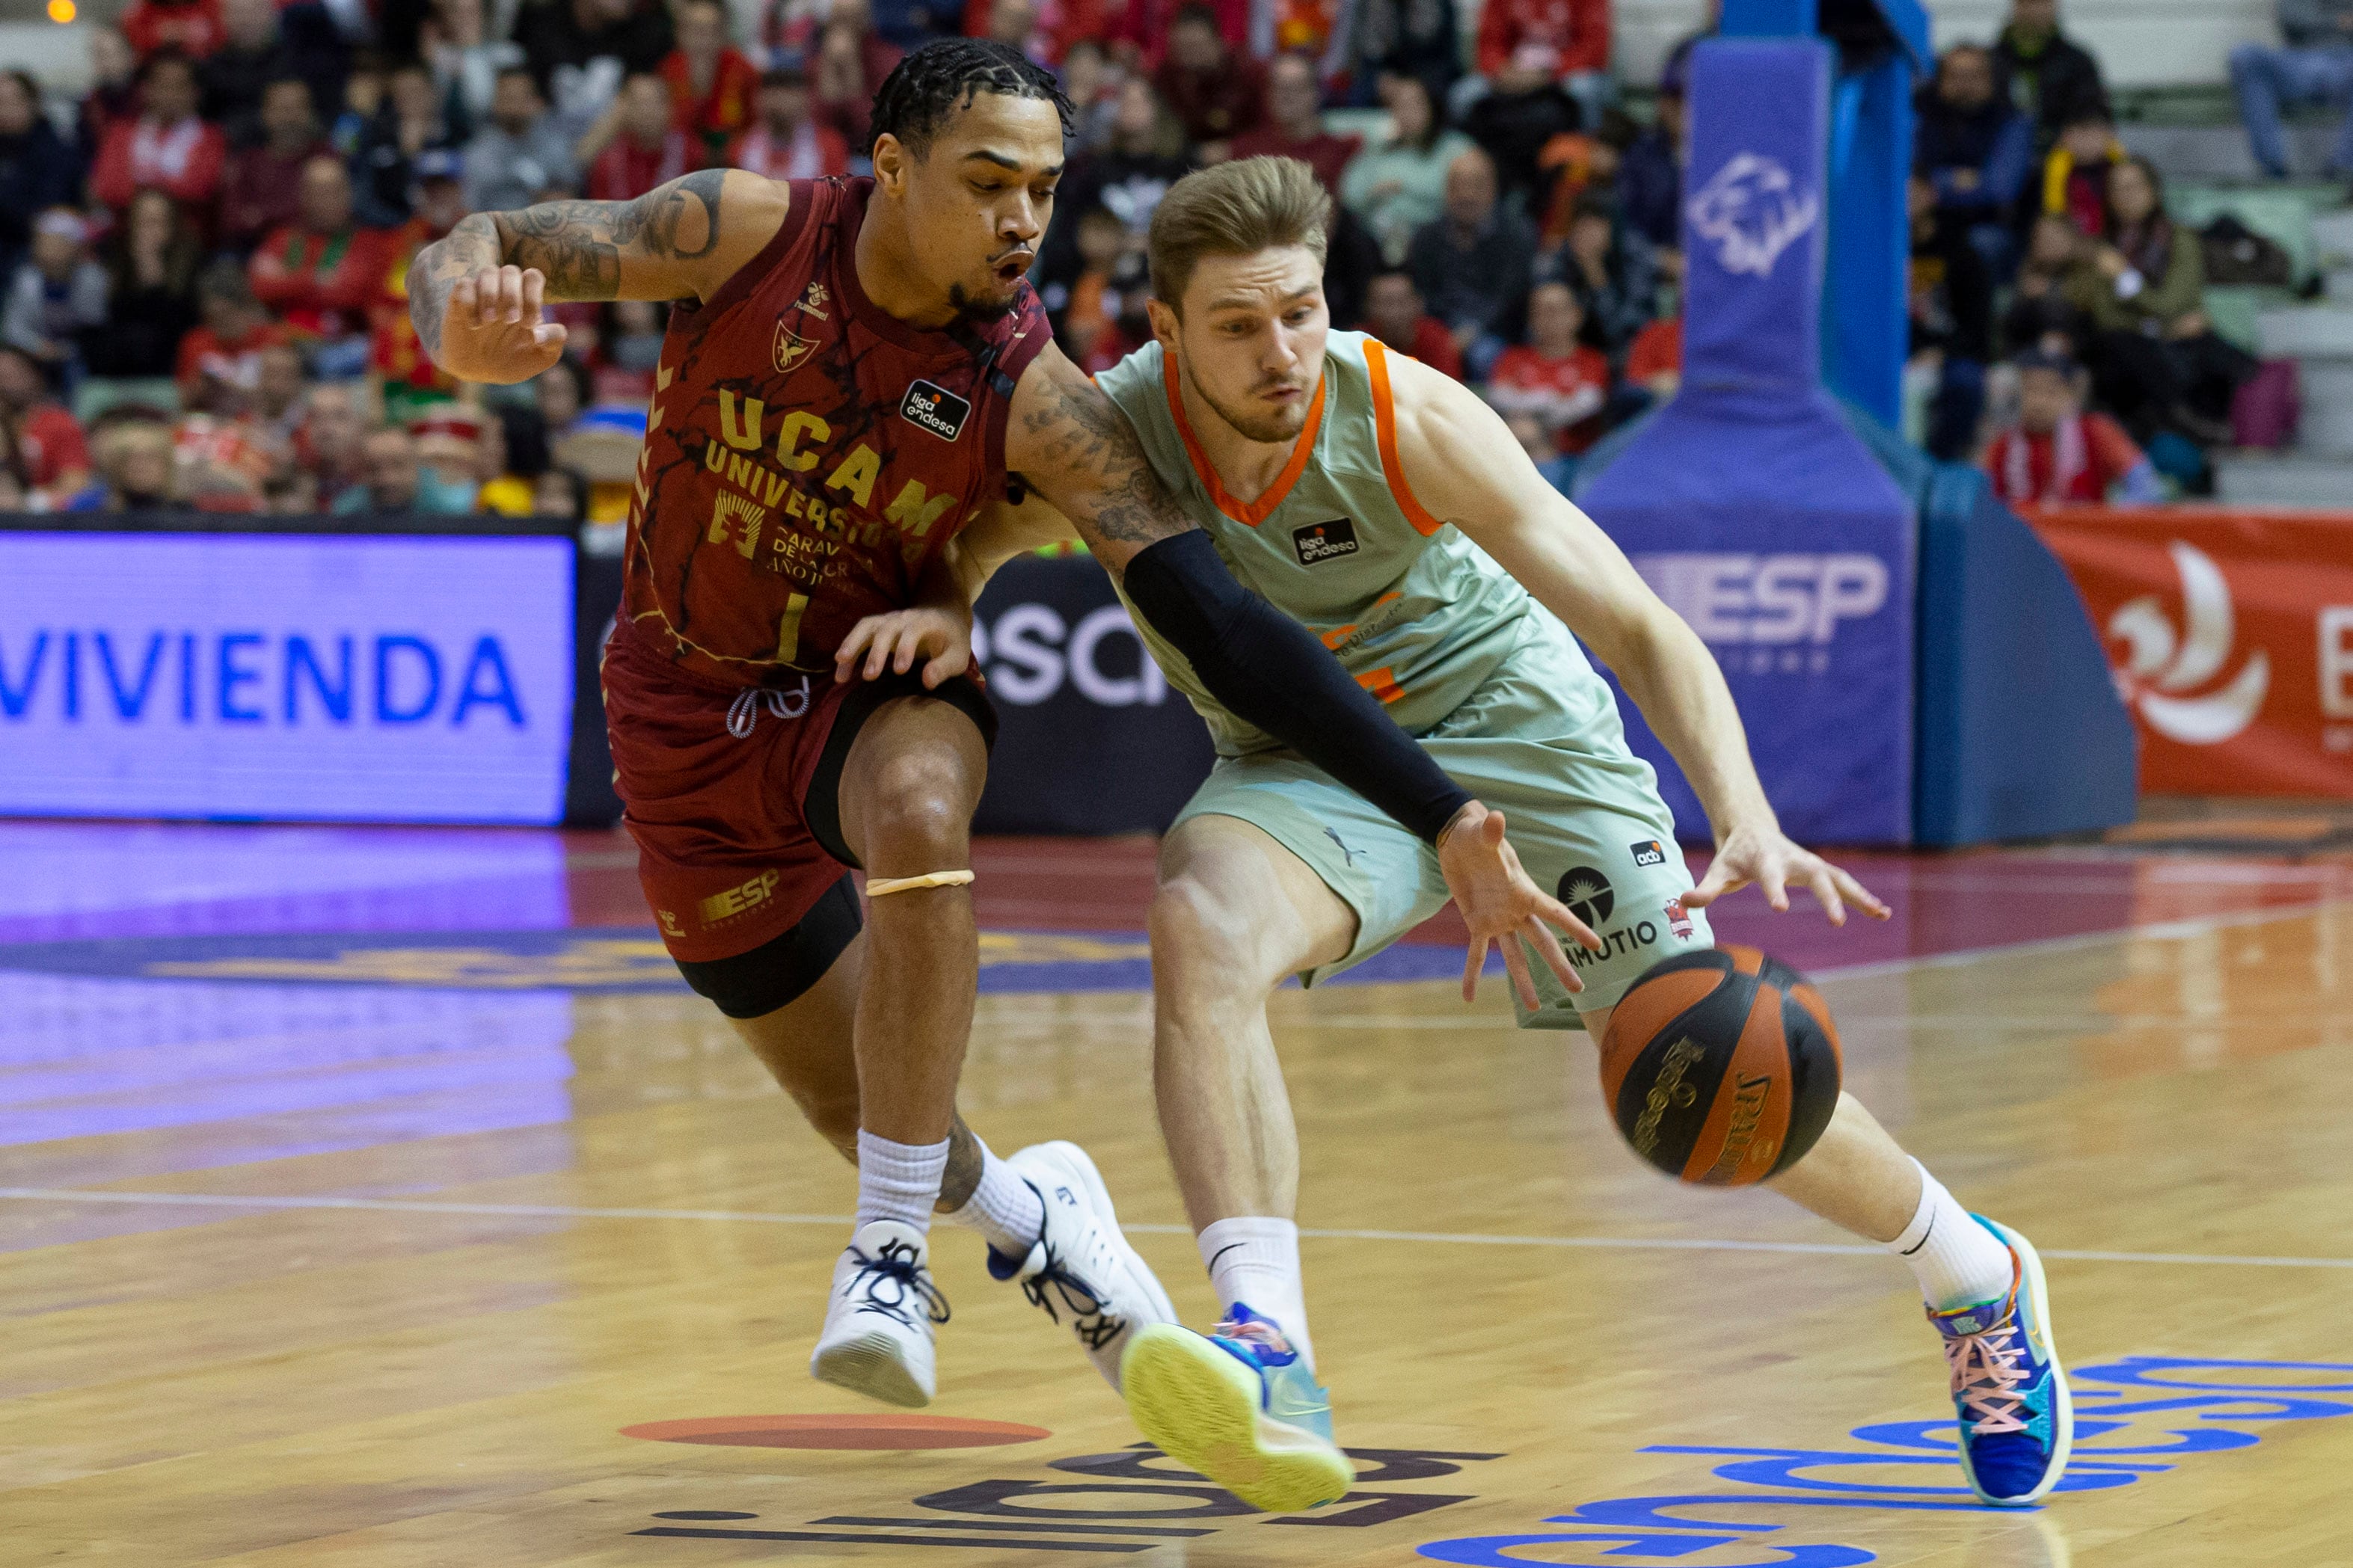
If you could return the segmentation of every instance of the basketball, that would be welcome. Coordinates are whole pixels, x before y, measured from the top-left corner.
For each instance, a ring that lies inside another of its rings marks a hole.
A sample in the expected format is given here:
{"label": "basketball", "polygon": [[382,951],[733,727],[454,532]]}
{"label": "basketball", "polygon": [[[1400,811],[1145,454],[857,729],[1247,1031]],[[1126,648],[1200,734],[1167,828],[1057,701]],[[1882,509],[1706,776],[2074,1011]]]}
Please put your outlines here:
{"label": "basketball", "polygon": [[1669,1174],[1700,1184],[1745,1185],[1778,1174],[1809,1152],[1827,1124],[1841,1091],[1841,1050],[1830,1011],[1818,992],[1798,972],[1752,948],[1726,946],[1672,956],[1645,972],[1614,1008],[1601,1047],[1601,1083],[1619,1129],[1637,1153]]}

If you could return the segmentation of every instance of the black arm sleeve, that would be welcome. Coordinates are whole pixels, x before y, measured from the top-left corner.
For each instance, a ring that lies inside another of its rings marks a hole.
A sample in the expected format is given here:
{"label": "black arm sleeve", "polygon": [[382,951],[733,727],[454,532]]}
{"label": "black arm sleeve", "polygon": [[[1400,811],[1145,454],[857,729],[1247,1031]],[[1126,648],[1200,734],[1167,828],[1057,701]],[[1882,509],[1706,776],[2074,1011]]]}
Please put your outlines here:
{"label": "black arm sleeve", "polygon": [[1132,559],[1123,579],[1128,596],[1155,630],[1184,654],[1210,694],[1235,714],[1285,742],[1430,843],[1471,799],[1351,677],[1314,634],[1234,581],[1206,531],[1194,530],[1158,541]]}

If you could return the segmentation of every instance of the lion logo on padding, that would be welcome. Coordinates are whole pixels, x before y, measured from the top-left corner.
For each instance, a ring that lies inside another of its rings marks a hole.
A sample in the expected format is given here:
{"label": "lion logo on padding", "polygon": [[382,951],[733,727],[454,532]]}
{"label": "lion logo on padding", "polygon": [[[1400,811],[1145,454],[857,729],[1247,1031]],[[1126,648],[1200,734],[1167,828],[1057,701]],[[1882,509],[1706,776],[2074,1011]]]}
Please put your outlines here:
{"label": "lion logo on padding", "polygon": [[1746,152],[1736,154],[1688,200],[1687,212],[1694,232],[1713,247],[1719,264],[1727,271],[1768,278],[1782,253],[1820,220],[1820,204],[1816,193],[1800,189],[1789,170],[1775,159]]}
{"label": "lion logo on padding", "polygon": [[2217,689],[2197,696],[2184,695],[2215,679],[2229,658],[2233,642],[2234,614],[2228,584],[2210,556],[2177,540],[2168,546],[2182,585],[2185,627],[2179,634],[2156,595],[2143,595],[2118,607],[2107,620],[2107,636],[2126,645],[2123,663],[2115,674],[2120,696],[2157,731],[2178,743],[2213,745],[2235,736],[2252,722],[2268,690],[2269,661],[2266,650],[2253,649],[2238,673]]}

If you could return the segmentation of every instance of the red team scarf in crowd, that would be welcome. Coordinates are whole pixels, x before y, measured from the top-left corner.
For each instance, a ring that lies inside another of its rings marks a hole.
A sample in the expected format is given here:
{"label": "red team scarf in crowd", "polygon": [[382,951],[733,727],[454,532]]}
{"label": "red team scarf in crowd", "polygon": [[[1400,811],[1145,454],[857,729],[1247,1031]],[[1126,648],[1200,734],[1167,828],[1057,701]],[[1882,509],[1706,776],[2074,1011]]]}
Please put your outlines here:
{"label": "red team scarf in crowd", "polygon": [[2076,495],[2076,489],[2088,472],[2089,454],[2083,416],[2078,415],[2061,421],[2051,437],[2052,462],[2045,487],[2038,493],[2032,480],[2031,453],[2035,439],[2022,428],[2007,434],[2003,457],[2005,492],[2011,501],[2060,502],[2071,500],[2097,499],[2096,493],[2088,498]]}
{"label": "red team scarf in crowd", "polygon": [[193,115],[168,128],[161,128],[144,118],[135,123],[131,142],[131,169],[134,187],[151,185],[174,186],[186,174],[191,159],[202,139],[204,123]]}

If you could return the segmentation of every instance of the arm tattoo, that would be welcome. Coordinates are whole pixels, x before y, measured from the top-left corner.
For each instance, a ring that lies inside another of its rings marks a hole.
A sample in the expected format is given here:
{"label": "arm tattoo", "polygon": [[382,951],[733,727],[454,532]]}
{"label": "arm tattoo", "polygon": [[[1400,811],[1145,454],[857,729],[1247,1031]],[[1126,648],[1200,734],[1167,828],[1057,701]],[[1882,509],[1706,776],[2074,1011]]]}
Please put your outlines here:
{"label": "arm tattoo", "polygon": [[1065,510],[1090,545],[1098,549],[1104,543],[1146,544],[1196,527],[1155,473],[1131,427],[1104,394],[1091,383],[1073,378],[1054,384],[1050,405],[1025,416],[1025,430],[1039,442],[1043,465],[1069,478],[1077,490]]}
{"label": "arm tattoo", "polygon": [[460,221],[448,236],[419,251],[407,270],[410,319],[427,352],[438,357],[451,289],[457,281],[482,268],[501,264],[498,231],[491,215],[473,215]]}
{"label": "arm tattoo", "polygon": [[[496,216],[504,261],[541,270],[546,279],[546,296],[558,300],[611,300],[619,294],[623,252],[662,261],[694,261],[711,254],[719,241],[721,197],[726,171],[714,169],[690,174],[628,203],[560,201]],[[683,219],[691,209],[702,213],[705,231],[695,248],[683,248],[680,237]]]}
{"label": "arm tattoo", "polygon": [[[427,351],[438,359],[449,295],[456,282],[480,270],[507,263],[540,270],[546,279],[544,298],[553,300],[596,300],[618,298],[623,253],[661,262],[694,261],[712,254],[720,237],[720,204],[726,171],[714,169],[690,174],[628,203],[560,201],[507,213],[472,215],[459,222],[448,236],[419,251],[407,274],[411,319]],[[694,248],[684,248],[680,237],[683,219],[691,209],[702,213],[705,232]]]}

